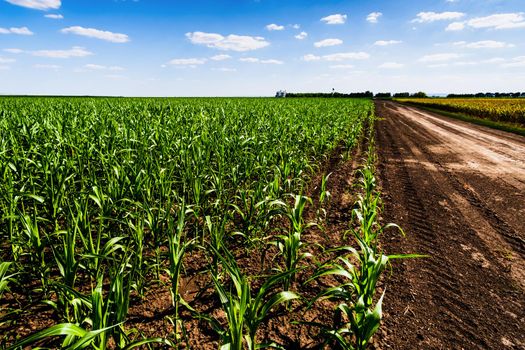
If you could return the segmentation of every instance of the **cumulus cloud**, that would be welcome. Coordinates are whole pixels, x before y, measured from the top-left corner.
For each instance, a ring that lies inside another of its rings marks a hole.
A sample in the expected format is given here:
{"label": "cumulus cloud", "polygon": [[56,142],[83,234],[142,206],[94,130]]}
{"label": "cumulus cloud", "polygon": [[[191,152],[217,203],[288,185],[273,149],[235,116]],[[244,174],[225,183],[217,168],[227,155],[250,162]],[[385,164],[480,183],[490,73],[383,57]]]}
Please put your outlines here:
{"label": "cumulus cloud", "polygon": [[461,22],[453,22],[448,25],[445,30],[448,31],[459,31],[464,29],[465,27],[465,23]]}
{"label": "cumulus cloud", "polygon": [[109,66],[94,64],[87,64],[83,66],[84,69],[93,70],[113,71],[123,71],[124,69],[123,67],[117,66]]}
{"label": "cumulus cloud", "polygon": [[325,39],[314,43],[314,46],[318,48],[325,47],[335,46],[343,44],[343,41],[339,39],[331,38],[329,39]]}
{"label": "cumulus cloud", "polygon": [[412,23],[429,23],[439,21],[456,20],[461,18],[465,16],[465,14],[460,12],[443,12],[439,13],[433,12],[421,12],[416,15],[416,18],[412,20]]}
{"label": "cumulus cloud", "polygon": [[245,36],[232,34],[225,36],[216,33],[194,32],[190,32],[185,35],[193,44],[202,45],[212,48],[223,50],[229,50],[241,52],[255,50],[266,47],[271,44],[262,37]]}
{"label": "cumulus cloud", "polygon": [[94,54],[82,47],[76,46],[68,50],[40,50],[31,52],[32,55],[40,57],[57,58],[66,59],[74,57],[85,57]]}
{"label": "cumulus cloud", "polygon": [[402,43],[402,41],[396,40],[379,40],[374,43],[375,46],[386,46],[400,44]]}
{"label": "cumulus cloud", "polygon": [[0,26],[0,34],[7,34],[26,35],[31,35],[35,34],[26,27],[13,27],[6,29],[8,28],[1,28]]}
{"label": "cumulus cloud", "polygon": [[297,35],[295,35],[295,38],[299,40],[303,40],[307,38],[308,37],[308,33],[303,31],[304,32],[302,32]]}
{"label": "cumulus cloud", "polygon": [[216,55],[209,58],[212,60],[217,61],[221,61],[233,58],[229,55],[225,54],[218,54],[220,55]]}
{"label": "cumulus cloud", "polygon": [[525,67],[525,56],[520,56],[512,59],[511,62],[500,65],[503,67],[510,68],[521,67]]}
{"label": "cumulus cloud", "polygon": [[61,0],[6,0],[7,2],[12,4],[15,5],[33,9],[42,10],[56,9],[60,8],[61,4]]}
{"label": "cumulus cloud", "polygon": [[46,69],[57,70],[61,68],[61,66],[60,65],[46,64],[35,64],[31,67],[38,69]]}
{"label": "cumulus cloud", "polygon": [[374,24],[378,22],[378,20],[382,15],[382,13],[380,12],[373,12],[369,14],[366,19],[369,23],[374,23]]}
{"label": "cumulus cloud", "polygon": [[385,69],[399,69],[404,67],[404,64],[399,63],[395,62],[386,62],[378,66],[378,68]]}
{"label": "cumulus cloud", "polygon": [[311,54],[308,54],[302,57],[303,60],[308,62],[315,61],[330,61],[330,62],[334,61],[357,60],[364,60],[369,58],[371,56],[367,53],[363,52],[347,52],[345,53],[339,53],[320,56],[315,55]]}
{"label": "cumulus cloud", "polygon": [[45,18],[54,19],[62,19],[64,18],[63,15],[59,14],[48,14],[44,15]]}
{"label": "cumulus cloud", "polygon": [[196,67],[194,66],[205,64],[208,60],[204,58],[176,58],[178,59],[173,59],[168,62],[168,64],[172,65],[181,66],[191,66]]}
{"label": "cumulus cloud", "polygon": [[61,30],[62,33],[69,34],[69,33],[82,36],[103,40],[116,43],[125,43],[130,41],[128,35],[119,33],[115,33],[108,31],[101,30],[92,28],[86,28],[79,26],[73,26],[71,27],[65,28]]}
{"label": "cumulus cloud", "polygon": [[16,48],[8,48],[3,50],[3,51],[6,52],[13,54],[19,54],[24,52],[23,50]]}
{"label": "cumulus cloud", "polygon": [[448,61],[462,57],[462,55],[461,54],[451,53],[440,53],[438,54],[426,55],[420,58],[419,61],[422,62],[439,62]]}
{"label": "cumulus cloud", "polygon": [[240,58],[239,61],[244,62],[252,63],[269,64],[275,64],[279,65],[284,64],[284,62],[279,60],[273,59],[264,59],[262,60],[258,58],[248,57],[246,58]]}
{"label": "cumulus cloud", "polygon": [[16,61],[15,59],[10,58],[6,58],[0,57],[0,64],[12,63]]}
{"label": "cumulus cloud", "polygon": [[334,14],[332,15],[331,15],[321,18],[321,21],[331,25],[339,24],[343,24],[345,23],[347,19],[347,15],[345,14]]}
{"label": "cumulus cloud", "polygon": [[515,45],[510,43],[503,42],[491,40],[483,40],[485,41],[469,42],[461,41],[453,43],[453,45],[466,48],[475,49],[491,49],[506,48],[510,48],[515,47]]}
{"label": "cumulus cloud", "polygon": [[455,22],[450,24],[446,29],[448,31],[457,31],[462,30],[468,27],[475,29],[493,29],[497,30],[508,29],[525,28],[525,16],[523,12],[516,13],[509,13],[495,14],[487,16],[481,17],[476,17],[466,21],[460,22]]}
{"label": "cumulus cloud", "polygon": [[266,30],[271,31],[281,31],[285,29],[286,28],[282,25],[280,25],[274,24],[273,23],[265,26]]}

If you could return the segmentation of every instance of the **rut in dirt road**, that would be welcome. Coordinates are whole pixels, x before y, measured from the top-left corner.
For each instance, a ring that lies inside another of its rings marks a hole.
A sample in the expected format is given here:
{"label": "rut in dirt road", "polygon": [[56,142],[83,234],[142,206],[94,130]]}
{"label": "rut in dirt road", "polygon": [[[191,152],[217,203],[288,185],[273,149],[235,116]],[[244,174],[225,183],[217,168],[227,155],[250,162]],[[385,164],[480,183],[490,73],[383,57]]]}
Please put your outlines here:
{"label": "rut in dirt road", "polygon": [[415,253],[428,254],[429,258],[394,262],[393,275],[386,281],[387,293],[385,300],[385,330],[379,340],[382,348],[407,349],[525,349],[525,138],[451,119],[394,103],[378,101],[376,105],[376,114],[383,119],[378,122],[377,133],[380,173],[385,204],[385,221],[399,223],[408,235],[404,239],[394,235],[385,235],[382,240],[387,253]]}

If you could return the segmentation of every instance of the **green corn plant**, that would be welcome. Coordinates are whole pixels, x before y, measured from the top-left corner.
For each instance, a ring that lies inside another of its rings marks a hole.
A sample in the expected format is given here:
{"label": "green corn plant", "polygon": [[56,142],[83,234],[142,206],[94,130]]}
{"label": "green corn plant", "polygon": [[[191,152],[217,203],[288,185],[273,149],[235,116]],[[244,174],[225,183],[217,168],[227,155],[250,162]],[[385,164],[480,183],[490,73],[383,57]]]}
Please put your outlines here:
{"label": "green corn plant", "polygon": [[14,281],[13,277],[17,275],[17,273],[15,273],[8,275],[8,273],[12,264],[11,262],[0,262],[0,301],[5,291],[6,292],[9,292],[9,284]]}
{"label": "green corn plant", "polygon": [[48,286],[48,277],[49,269],[45,260],[44,250],[46,246],[41,235],[41,231],[38,224],[39,220],[35,215],[31,216],[21,213],[19,217],[22,224],[24,236],[25,236],[26,244],[30,252],[30,259],[36,269],[41,281],[42,291],[47,294]]}
{"label": "green corn plant", "polygon": [[[7,347],[6,350],[16,350],[21,349],[40,341],[60,336],[65,337],[59,348],[66,350],[75,350],[88,349],[101,350],[105,347],[99,347],[95,344],[94,340],[102,334],[107,332],[112,329],[110,328],[89,331],[75,324],[69,323],[62,323],[50,327],[25,338],[11,346]],[[121,349],[128,350],[137,348],[141,348],[145,345],[155,343],[164,345],[170,347],[174,346],[173,342],[162,338],[152,338],[150,339],[143,339],[135,342],[131,342]]]}
{"label": "green corn plant", "polygon": [[184,201],[183,200],[177,212],[177,216],[176,227],[175,224],[175,219],[171,217],[169,218],[167,231],[169,256],[170,265],[168,271],[171,281],[171,294],[175,317],[177,332],[177,336],[179,336],[179,327],[182,328],[179,317],[179,308],[180,304],[184,305],[189,307],[180,294],[179,290],[180,284],[180,277],[183,267],[183,261],[185,254],[190,247],[195,243],[195,239],[187,239],[185,232],[185,226],[186,214],[192,212],[186,208]]}
{"label": "green corn plant", "polygon": [[295,199],[294,207],[292,208],[283,203],[280,203],[286,208],[284,214],[288,218],[290,225],[287,235],[277,235],[276,240],[272,243],[277,246],[284,260],[285,266],[284,271],[292,271],[283,279],[284,283],[284,289],[289,290],[295,277],[295,272],[298,268],[299,261],[311,256],[311,254],[301,251],[305,243],[302,241],[301,236],[305,229],[313,225],[312,223],[305,223],[303,216],[303,212],[307,203],[312,203],[311,199],[307,197],[296,194]]}
{"label": "green corn plant", "polygon": [[357,234],[356,239],[361,249],[359,251],[351,247],[341,247],[332,251],[343,251],[351,253],[338,257],[335,262],[330,262],[321,266],[307,282],[326,276],[338,276],[344,278],[344,282],[339,285],[324,290],[310,302],[310,306],[317,300],[327,299],[336,300],[340,302],[337,308],[339,324],[334,324],[332,329],[322,325],[323,332],[329,339],[333,340],[343,349],[352,349],[360,350],[365,349],[370,339],[377,330],[381,319],[381,306],[383,297],[381,297],[374,307],[374,298],[377,282],[388,261],[388,257],[381,254],[375,254]]}
{"label": "green corn plant", "polygon": [[213,320],[212,325],[221,334],[222,342],[221,349],[242,350],[245,343],[248,350],[253,350],[271,346],[258,343],[256,336],[259,326],[269,317],[272,310],[279,305],[299,298],[298,294],[288,291],[275,292],[275,287],[283,282],[293,271],[287,271],[267,278],[253,297],[250,283],[246,277],[241,271],[230,252],[225,249],[220,253],[211,247],[212,251],[220,261],[225,274],[230,280],[231,284],[229,288],[224,286],[224,281],[220,279],[217,273],[212,273],[214,284],[227,318],[228,326],[226,330],[221,329],[217,322]]}

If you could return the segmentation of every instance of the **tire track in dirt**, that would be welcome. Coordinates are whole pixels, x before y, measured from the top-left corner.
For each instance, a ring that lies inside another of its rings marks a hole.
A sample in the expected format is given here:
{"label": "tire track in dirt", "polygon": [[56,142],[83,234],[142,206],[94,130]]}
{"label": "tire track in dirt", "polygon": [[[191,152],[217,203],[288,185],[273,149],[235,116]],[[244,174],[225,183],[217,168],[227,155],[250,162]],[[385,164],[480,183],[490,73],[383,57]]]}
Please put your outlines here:
{"label": "tire track in dirt", "polygon": [[[520,349],[525,347],[524,326],[523,322],[525,301],[523,291],[508,265],[518,270],[524,267],[520,233],[515,230],[516,222],[509,224],[499,216],[468,187],[449,165],[462,161],[462,157],[443,146],[443,139],[436,136],[433,129],[423,127],[393,104],[378,101],[376,114],[386,119],[378,123],[377,133],[379,157],[379,168],[385,199],[385,220],[401,224],[408,236],[404,240],[395,235],[386,235],[383,240],[387,253],[414,252],[429,254],[429,259],[394,262],[393,275],[386,281],[387,293],[385,304],[385,330],[379,342],[381,348],[406,349]],[[489,238],[496,235],[516,255],[511,262],[503,260]],[[441,157],[445,157],[447,164],[443,164]]]}

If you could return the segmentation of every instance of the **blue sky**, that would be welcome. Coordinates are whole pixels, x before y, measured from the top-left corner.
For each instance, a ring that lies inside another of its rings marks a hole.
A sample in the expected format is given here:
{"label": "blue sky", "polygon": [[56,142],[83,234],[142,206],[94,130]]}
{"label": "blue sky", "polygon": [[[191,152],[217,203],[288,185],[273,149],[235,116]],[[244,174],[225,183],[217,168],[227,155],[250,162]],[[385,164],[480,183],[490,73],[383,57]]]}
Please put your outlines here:
{"label": "blue sky", "polygon": [[0,94],[73,94],[140,96],[268,96],[281,89],[292,91],[365,91],[424,91],[431,93],[494,91],[525,91],[525,5],[523,0],[423,0],[418,1],[286,0],[192,0],[0,0]]}

